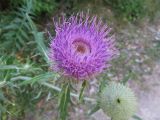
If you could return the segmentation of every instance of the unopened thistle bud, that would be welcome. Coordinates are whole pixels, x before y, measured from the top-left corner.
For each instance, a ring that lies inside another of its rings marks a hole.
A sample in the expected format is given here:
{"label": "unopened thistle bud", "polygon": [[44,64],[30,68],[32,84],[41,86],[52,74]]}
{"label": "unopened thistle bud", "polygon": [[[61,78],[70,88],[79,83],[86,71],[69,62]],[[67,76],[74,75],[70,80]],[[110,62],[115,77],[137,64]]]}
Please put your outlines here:
{"label": "unopened thistle bud", "polygon": [[121,84],[117,83],[111,83],[103,89],[100,95],[100,99],[99,102],[100,106],[106,114],[112,118],[112,120],[129,120],[130,116],[131,118],[133,114],[134,115],[135,112],[137,107],[137,103],[136,98],[134,94],[131,89]]}

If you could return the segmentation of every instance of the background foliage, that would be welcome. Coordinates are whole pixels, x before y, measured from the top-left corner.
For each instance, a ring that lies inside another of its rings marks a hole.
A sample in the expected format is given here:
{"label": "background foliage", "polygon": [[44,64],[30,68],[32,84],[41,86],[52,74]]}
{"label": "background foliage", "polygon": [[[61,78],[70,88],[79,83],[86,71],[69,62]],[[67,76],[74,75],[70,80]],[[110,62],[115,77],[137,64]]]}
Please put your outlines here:
{"label": "background foliage", "polygon": [[120,15],[125,18],[129,20],[135,21],[136,19],[142,17],[145,13],[144,4],[144,0],[133,0],[135,1],[131,0],[111,0],[113,1],[109,0],[106,0],[106,3],[113,8],[114,12],[115,11],[117,15]]}

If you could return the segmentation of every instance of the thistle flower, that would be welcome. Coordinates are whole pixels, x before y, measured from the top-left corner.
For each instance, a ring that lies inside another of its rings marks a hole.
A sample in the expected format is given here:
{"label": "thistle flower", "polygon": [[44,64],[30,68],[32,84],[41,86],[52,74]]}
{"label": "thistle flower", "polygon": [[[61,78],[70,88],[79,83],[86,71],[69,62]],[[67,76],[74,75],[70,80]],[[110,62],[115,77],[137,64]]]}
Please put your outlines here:
{"label": "thistle flower", "polygon": [[110,84],[104,88],[100,95],[100,97],[99,102],[100,106],[106,114],[112,118],[112,120],[129,120],[130,117],[135,113],[137,106],[137,102],[134,94],[131,89],[121,84],[117,83],[112,83]]}
{"label": "thistle flower", "polygon": [[53,22],[55,23],[55,27],[56,35],[51,42],[50,46],[50,50],[49,57],[52,63],[52,68],[58,72],[60,72],[67,76],[80,80],[89,79],[87,78],[93,77],[104,71],[104,69],[109,67],[110,66],[109,61],[112,60],[116,53],[116,50],[114,46],[114,37],[109,35],[109,34],[111,30],[106,24],[103,24],[102,20],[97,18],[96,16],[91,17],[87,14],[79,13],[77,15],[73,15],[69,18],[67,20],[64,16],[60,21],[61,22]]}

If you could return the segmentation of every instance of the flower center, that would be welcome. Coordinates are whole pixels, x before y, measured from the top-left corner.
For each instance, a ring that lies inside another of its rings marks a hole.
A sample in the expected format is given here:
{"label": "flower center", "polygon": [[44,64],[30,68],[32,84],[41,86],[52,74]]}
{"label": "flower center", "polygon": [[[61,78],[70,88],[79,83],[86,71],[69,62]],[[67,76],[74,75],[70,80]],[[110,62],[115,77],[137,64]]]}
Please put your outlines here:
{"label": "flower center", "polygon": [[87,43],[82,39],[77,39],[72,42],[74,43],[72,43],[75,50],[75,52],[82,54],[87,54],[91,52],[91,49],[89,44]]}
{"label": "flower center", "polygon": [[81,53],[85,53],[86,49],[84,45],[78,44],[80,45],[77,45],[76,51]]}

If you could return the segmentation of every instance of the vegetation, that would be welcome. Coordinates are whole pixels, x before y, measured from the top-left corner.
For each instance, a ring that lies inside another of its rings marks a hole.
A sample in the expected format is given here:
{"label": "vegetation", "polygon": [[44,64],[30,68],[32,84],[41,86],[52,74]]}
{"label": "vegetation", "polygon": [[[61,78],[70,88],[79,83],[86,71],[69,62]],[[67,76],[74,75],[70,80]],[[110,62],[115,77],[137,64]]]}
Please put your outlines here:
{"label": "vegetation", "polygon": [[120,15],[125,18],[129,20],[134,21],[138,18],[142,17],[143,16],[145,12],[144,7],[144,0],[133,0],[135,1],[131,0],[106,0],[106,3],[113,8],[114,12],[115,11],[117,15]]}

